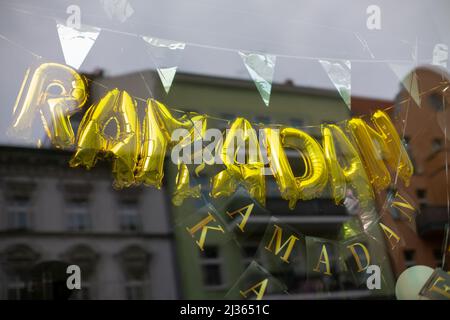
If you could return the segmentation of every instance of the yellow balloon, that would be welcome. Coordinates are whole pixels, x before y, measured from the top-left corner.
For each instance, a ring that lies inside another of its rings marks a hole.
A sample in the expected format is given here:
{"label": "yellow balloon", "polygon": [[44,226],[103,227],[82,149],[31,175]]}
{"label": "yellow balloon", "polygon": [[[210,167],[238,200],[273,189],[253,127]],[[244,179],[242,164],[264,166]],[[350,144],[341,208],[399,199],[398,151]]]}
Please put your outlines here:
{"label": "yellow balloon", "polygon": [[332,194],[335,200],[336,204],[342,203],[345,198],[346,192],[346,179],[343,170],[338,161],[338,157],[336,153],[332,130],[333,129],[332,125],[322,125],[323,148],[325,157],[328,167],[330,181]]}
{"label": "yellow balloon", "polygon": [[370,132],[371,128],[361,119],[354,118],[348,121],[348,125],[361,154],[371,183],[377,191],[384,190],[390,185],[391,181],[390,174],[382,159],[382,150],[376,146],[373,141],[373,136]]}
{"label": "yellow balloon", "polygon": [[394,125],[388,115],[384,111],[378,110],[372,115],[372,120],[378,130],[377,136],[380,136],[385,146],[384,150],[386,150],[385,154],[386,160],[392,168],[397,168],[399,175],[408,187],[410,179],[413,174],[414,170],[411,160],[401,140]]}
{"label": "yellow balloon", "polygon": [[178,171],[176,179],[176,184],[172,199],[172,203],[176,206],[181,206],[184,200],[185,199],[190,197],[195,198],[200,198],[201,194],[201,185],[199,184],[193,187],[190,186],[190,181],[189,172],[187,166],[183,163],[178,164]]}
{"label": "yellow balloon", "polygon": [[[290,148],[298,150],[305,164],[305,171],[303,175],[295,178],[298,195],[296,196],[301,200],[309,200],[318,197],[327,184],[328,176],[327,166],[321,146],[317,141],[308,134],[301,130],[293,128],[285,128],[281,130],[281,143],[284,148]],[[295,201],[290,206],[292,209],[295,205]]]}
{"label": "yellow balloon", "polygon": [[71,146],[75,143],[75,136],[70,121],[70,116],[81,109],[87,99],[87,95],[85,78],[77,73],[74,69],[64,65],[53,63],[43,63],[30,75],[32,70],[28,69],[18,96],[16,102],[13,112],[13,122],[9,132],[20,138],[39,144],[41,143],[42,137],[39,132],[43,128],[53,145],[59,148],[63,148]]}
{"label": "yellow balloon", "polygon": [[285,152],[282,145],[279,130],[270,128],[264,128],[265,142],[265,146],[266,148],[271,170],[279,188],[282,198],[289,201],[289,207],[293,209],[298,199],[298,192],[295,178]]}
{"label": "yellow balloon", "polygon": [[[236,118],[229,129],[224,142],[220,150],[220,157],[226,167],[227,168],[212,178],[212,185],[211,196],[214,198],[233,195],[238,185],[241,184],[247,189],[250,195],[264,206],[266,194],[265,181],[263,173],[264,165],[256,133],[251,124],[245,118]],[[244,148],[247,143],[250,148]],[[239,142],[235,145],[235,139]]]}
{"label": "yellow balloon", "polygon": [[129,95],[126,91],[121,91],[117,89],[113,89],[106,94],[97,104],[91,106],[84,116],[79,128],[78,137],[77,149],[70,162],[73,167],[82,165],[87,167],[88,169],[93,167],[100,156],[112,156],[113,160],[113,172],[115,179],[114,186],[118,188],[132,185],[134,182],[134,173],[139,153],[140,145],[140,129],[138,116],[136,108],[136,103]]}
{"label": "yellow balloon", "polygon": [[355,139],[363,159],[372,184],[376,190],[384,190],[390,185],[391,181],[390,173],[383,161],[383,157],[391,168],[398,171],[400,176],[407,185],[413,173],[413,168],[412,163],[388,115],[384,112],[379,110],[373,114],[372,119],[376,129],[372,128],[361,119],[352,119],[347,123]]}
{"label": "yellow balloon", "polygon": [[[374,198],[373,191],[366,173],[363,164],[357,151],[348,138],[339,126],[331,124],[322,125],[323,146],[325,157],[328,167],[332,193],[335,200],[336,204],[342,203],[346,196],[347,185],[349,185],[357,192],[357,198],[361,201],[363,205]],[[337,148],[340,152],[338,157]]]}
{"label": "yellow balloon", "polygon": [[[141,150],[140,158],[136,174],[136,180],[147,185],[151,185],[160,188],[164,174],[163,167],[167,149],[177,143],[184,145],[190,144],[203,136],[206,129],[207,122],[205,116],[201,115],[197,115],[191,118],[186,115],[184,115],[178,119],[174,118],[165,105],[153,99],[148,99],[147,106],[143,126],[143,146]],[[187,130],[183,138],[180,142],[171,140],[172,134],[177,129],[183,129]],[[196,123],[200,123],[200,128],[196,127]]]}

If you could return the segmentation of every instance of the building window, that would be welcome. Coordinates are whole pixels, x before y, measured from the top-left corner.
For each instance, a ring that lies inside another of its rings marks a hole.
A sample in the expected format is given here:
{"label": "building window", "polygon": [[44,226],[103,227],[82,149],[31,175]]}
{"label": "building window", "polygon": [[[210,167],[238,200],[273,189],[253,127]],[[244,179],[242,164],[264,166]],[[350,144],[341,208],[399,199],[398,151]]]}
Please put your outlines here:
{"label": "building window", "polygon": [[204,251],[201,252],[200,260],[203,278],[204,287],[212,289],[224,286],[222,271],[222,260],[219,253],[219,247],[215,246],[204,247]]}
{"label": "building window", "polygon": [[31,204],[31,200],[29,195],[16,195],[9,198],[8,203],[8,228],[12,230],[25,230],[30,228],[30,220]]}
{"label": "building window", "polygon": [[405,266],[408,268],[412,266],[416,265],[415,258],[414,260],[415,255],[415,251],[413,250],[404,250],[403,255],[404,253]]}
{"label": "building window", "polygon": [[440,249],[434,249],[433,252],[434,257],[435,261],[437,267],[441,267],[442,263],[442,259],[443,257],[442,253]]}
{"label": "building window", "polygon": [[73,300],[90,300],[91,298],[91,285],[90,283],[83,280],[82,282],[81,289],[77,290],[73,290],[73,292],[70,299]]}
{"label": "building window", "polygon": [[17,277],[8,281],[7,288],[7,299],[10,300],[23,300],[28,299],[27,294],[27,289],[26,284],[21,278]]}
{"label": "building window", "polygon": [[270,179],[267,179],[266,186],[267,197],[274,198],[279,198],[280,191],[279,190],[278,184],[274,180]]}
{"label": "building window", "polygon": [[296,128],[302,128],[300,127],[304,126],[304,121],[302,119],[294,118],[290,120],[291,125]]}
{"label": "building window", "polygon": [[95,288],[96,283],[95,280],[95,273],[99,254],[96,252],[89,246],[85,244],[79,244],[72,247],[62,256],[65,261],[70,264],[76,265],[80,268],[81,272],[81,289],[77,290],[73,290],[72,294],[70,298],[74,300],[89,300],[95,298],[95,292],[91,289]]}
{"label": "building window", "polygon": [[427,194],[426,189],[417,189],[416,192],[416,196],[417,196],[420,207],[423,208],[427,205],[427,201],[426,196]]}
{"label": "building window", "polygon": [[413,154],[410,143],[411,142],[411,138],[408,136],[404,136],[403,141],[404,139],[404,145],[410,159],[415,169],[415,173],[420,174],[423,172],[422,167],[418,165]]}
{"label": "building window", "polygon": [[91,227],[91,219],[89,211],[89,202],[88,198],[84,197],[76,197],[74,198],[70,198],[66,200],[66,210],[68,218],[68,229],[72,231],[80,231],[89,230]]}
{"label": "building window", "polygon": [[138,201],[135,199],[121,199],[119,202],[119,217],[120,229],[124,231],[136,231],[140,230],[140,223],[139,210]]}
{"label": "building window", "polygon": [[221,119],[222,117],[223,119],[231,121],[235,119],[236,117],[236,115],[228,113],[222,113],[221,115]]}
{"label": "building window", "polygon": [[258,248],[258,244],[244,244],[242,248],[242,259],[244,266],[245,269],[250,265],[252,261],[257,260],[256,253],[257,255]]}
{"label": "building window", "polygon": [[125,287],[126,299],[129,300],[143,300],[145,297],[144,281],[133,279],[127,281]]}
{"label": "building window", "polygon": [[4,287],[0,287],[0,291],[9,299],[14,300],[31,299],[31,290],[30,273],[32,268],[39,259],[40,255],[26,244],[16,244],[5,249],[1,255],[1,267],[5,273],[3,280],[6,282]]}
{"label": "building window", "polygon": [[120,263],[123,269],[125,281],[124,286],[125,297],[130,300],[137,300],[148,299],[149,292],[147,291],[146,284],[148,281],[149,263],[150,255],[143,249],[139,246],[135,245],[131,245],[122,250],[119,255]]}
{"label": "building window", "polygon": [[444,110],[446,102],[444,97],[440,94],[435,92],[433,93],[431,93],[428,97],[429,102],[436,112],[440,112]]}
{"label": "building window", "polygon": [[436,152],[442,149],[443,145],[443,142],[441,138],[435,138],[434,140],[433,138],[432,145],[432,152]]}
{"label": "building window", "polygon": [[266,124],[270,124],[271,122],[271,120],[269,116],[257,116],[253,118],[256,123]]}
{"label": "building window", "polygon": [[417,189],[416,192],[417,197],[419,200],[427,198],[426,197],[426,190],[424,189]]}

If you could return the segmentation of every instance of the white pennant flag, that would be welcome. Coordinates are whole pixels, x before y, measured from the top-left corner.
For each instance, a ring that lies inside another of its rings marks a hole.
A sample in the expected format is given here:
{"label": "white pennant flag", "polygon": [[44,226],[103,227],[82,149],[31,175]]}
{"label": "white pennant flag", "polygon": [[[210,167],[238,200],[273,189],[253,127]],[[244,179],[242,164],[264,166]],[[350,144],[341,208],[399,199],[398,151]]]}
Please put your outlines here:
{"label": "white pennant flag", "polygon": [[332,82],[349,109],[351,111],[351,64],[350,60],[318,60],[326,72],[329,78]]}
{"label": "white pennant flag", "polygon": [[76,69],[80,67],[84,61],[95,42],[101,30],[100,28],[87,26],[80,26],[80,28],[71,27],[57,21],[57,29],[65,61],[66,64],[71,66]]}
{"label": "white pennant flag", "polygon": [[412,98],[419,107],[421,107],[421,100],[419,88],[419,84],[418,77],[414,69],[414,64],[398,64],[392,63],[388,65],[402,83],[404,88],[406,89]]}
{"label": "white pennant flag", "polygon": [[169,93],[175,75],[181,58],[181,54],[185,48],[185,43],[152,37],[143,36],[142,38],[147,45],[146,49],[152,60],[156,68],[161,81],[166,93]]}
{"label": "white pennant flag", "polygon": [[266,106],[269,106],[273,78],[276,60],[276,55],[265,54],[246,52],[239,51],[239,55],[240,55],[244,63],[247,70],[255,84]]}

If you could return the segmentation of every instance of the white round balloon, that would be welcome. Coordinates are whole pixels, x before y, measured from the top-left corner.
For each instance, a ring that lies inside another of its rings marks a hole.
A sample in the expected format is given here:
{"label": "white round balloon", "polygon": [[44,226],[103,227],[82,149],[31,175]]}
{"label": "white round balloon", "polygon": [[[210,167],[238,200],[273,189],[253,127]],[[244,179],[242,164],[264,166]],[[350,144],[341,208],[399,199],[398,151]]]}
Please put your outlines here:
{"label": "white round balloon", "polygon": [[433,269],[427,266],[420,265],[411,267],[402,272],[402,273],[397,280],[395,288],[395,293],[398,300],[420,300],[424,298],[419,295],[420,291],[433,272]]}

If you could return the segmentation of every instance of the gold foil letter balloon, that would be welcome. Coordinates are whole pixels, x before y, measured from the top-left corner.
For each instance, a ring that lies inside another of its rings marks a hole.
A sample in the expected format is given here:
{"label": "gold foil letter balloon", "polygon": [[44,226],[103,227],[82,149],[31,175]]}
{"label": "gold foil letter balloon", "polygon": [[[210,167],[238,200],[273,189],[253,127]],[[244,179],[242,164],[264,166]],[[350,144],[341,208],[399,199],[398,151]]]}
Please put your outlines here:
{"label": "gold foil letter balloon", "polygon": [[[298,151],[303,159],[305,166],[305,171],[301,176],[295,177],[297,192],[297,199],[304,200],[309,200],[318,197],[327,184],[328,178],[328,173],[324,155],[320,144],[312,137],[303,131],[292,128],[283,128],[280,135],[282,148],[290,148]],[[280,167],[281,171],[280,175],[283,174],[288,176],[292,174],[288,161],[285,165]],[[295,205],[295,200],[290,200],[290,208],[292,209]],[[293,178],[289,177],[288,181]]]}
{"label": "gold foil letter balloon", "polygon": [[363,203],[360,205],[368,204],[367,201],[373,200],[374,195],[362,162],[357,151],[345,134],[337,125],[329,124],[322,125],[323,147],[326,161],[328,166],[331,188],[336,204],[340,204],[345,198],[348,185],[356,191],[358,199]]}
{"label": "gold foil letter balloon", "polygon": [[293,209],[299,197],[297,189],[296,181],[287,157],[282,145],[279,131],[278,129],[264,128],[265,138],[265,145],[267,152],[271,170],[275,178],[281,194],[282,198],[289,201],[289,207]]}
{"label": "gold foil letter balloon", "polygon": [[70,116],[81,109],[87,98],[86,86],[85,79],[70,67],[64,65],[53,63],[44,63],[32,72],[28,69],[21,87],[13,112],[13,121],[8,133],[39,145],[46,134],[55,147],[62,148],[73,145],[75,141],[75,136],[70,121]]}
{"label": "gold foil letter balloon", "polygon": [[390,185],[391,179],[390,173],[383,161],[383,157],[392,169],[397,171],[407,185],[413,172],[413,167],[408,155],[388,115],[382,111],[378,111],[372,116],[372,120],[375,125],[376,130],[372,128],[361,119],[352,119],[347,123],[355,139],[364,161],[371,182],[374,186],[376,190],[384,190]]}
{"label": "gold foil letter balloon", "polygon": [[409,182],[414,170],[411,160],[400,138],[394,125],[389,117],[385,112],[378,110],[372,115],[372,121],[378,130],[378,134],[384,143],[386,152],[385,153],[386,160],[392,168],[397,169],[400,176],[408,187]]}
{"label": "gold foil letter balloon", "polygon": [[[206,120],[204,116],[200,115],[195,116],[191,119],[185,115],[179,119],[175,119],[167,108],[161,103],[153,99],[148,99],[147,106],[143,126],[143,146],[141,150],[140,158],[136,174],[136,180],[145,184],[154,186],[160,189],[164,174],[163,169],[167,148],[179,142],[170,140],[175,129],[187,129],[186,134],[179,143],[183,145],[187,145],[202,137],[206,129]],[[199,128],[193,124],[201,122],[200,133],[196,132]]]}
{"label": "gold foil letter balloon", "polygon": [[386,189],[390,185],[391,181],[390,173],[383,162],[383,155],[381,149],[376,146],[373,141],[374,138],[372,130],[362,119],[353,119],[349,120],[348,125],[364,161],[365,166],[371,183],[376,190],[380,191]]}
{"label": "gold foil letter balloon", "polygon": [[229,196],[235,192],[238,184],[242,184],[248,191],[250,195],[263,205],[265,205],[266,190],[265,185],[265,181],[263,173],[264,165],[256,133],[250,123],[245,118],[237,118],[232,124],[228,131],[220,152],[221,159],[227,168],[213,177],[211,196],[215,198],[225,196]]}
{"label": "gold foil letter balloon", "polygon": [[172,202],[175,206],[181,206],[184,200],[185,199],[190,197],[195,198],[200,198],[201,194],[201,185],[199,184],[195,186],[190,187],[190,181],[189,172],[187,166],[183,163],[178,164],[178,173],[176,177],[176,182],[175,189],[173,193]]}
{"label": "gold foil letter balloon", "polygon": [[117,89],[113,89],[106,94],[98,103],[90,107],[84,116],[78,132],[78,138],[77,149],[70,162],[70,166],[77,166],[82,165],[87,167],[88,169],[93,167],[99,157],[104,156],[112,157],[113,161],[114,186],[119,188],[132,185],[134,182],[134,172],[139,153],[140,145],[140,129],[138,116],[136,108],[136,103],[126,91],[121,91]]}

